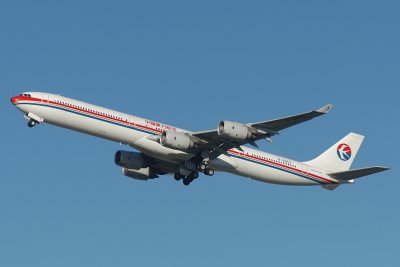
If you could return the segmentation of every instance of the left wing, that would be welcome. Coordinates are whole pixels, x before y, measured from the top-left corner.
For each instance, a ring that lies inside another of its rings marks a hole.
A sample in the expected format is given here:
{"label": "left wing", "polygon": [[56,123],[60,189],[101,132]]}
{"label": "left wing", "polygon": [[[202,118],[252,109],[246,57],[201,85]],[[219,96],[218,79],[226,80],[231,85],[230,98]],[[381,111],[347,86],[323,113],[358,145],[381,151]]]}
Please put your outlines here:
{"label": "left wing", "polygon": [[279,134],[279,131],[328,113],[332,109],[333,105],[329,104],[321,108],[313,111],[296,115],[273,120],[254,123],[242,124],[235,122],[221,121],[217,130],[213,130],[197,132],[192,133],[192,136],[198,139],[197,142],[203,144],[199,147],[202,150],[208,150],[210,154],[210,158],[215,158],[222,154],[226,154],[228,149],[236,148],[241,150],[240,146],[247,144],[250,144],[257,147],[256,140],[265,139],[270,141],[272,136]]}

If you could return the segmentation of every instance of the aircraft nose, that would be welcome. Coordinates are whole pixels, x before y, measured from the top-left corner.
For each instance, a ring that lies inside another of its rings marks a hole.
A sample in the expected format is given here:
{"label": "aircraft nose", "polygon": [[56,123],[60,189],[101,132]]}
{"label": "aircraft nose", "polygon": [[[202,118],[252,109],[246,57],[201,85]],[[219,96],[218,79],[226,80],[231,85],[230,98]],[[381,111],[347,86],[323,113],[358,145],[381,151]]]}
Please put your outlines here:
{"label": "aircraft nose", "polygon": [[17,101],[17,96],[13,96],[13,98],[12,96],[10,100],[11,102],[11,103],[15,105],[15,104]]}
{"label": "aircraft nose", "polygon": [[15,96],[11,97],[11,98],[10,100],[13,105],[15,105],[22,100],[23,100],[23,97],[20,95]]}

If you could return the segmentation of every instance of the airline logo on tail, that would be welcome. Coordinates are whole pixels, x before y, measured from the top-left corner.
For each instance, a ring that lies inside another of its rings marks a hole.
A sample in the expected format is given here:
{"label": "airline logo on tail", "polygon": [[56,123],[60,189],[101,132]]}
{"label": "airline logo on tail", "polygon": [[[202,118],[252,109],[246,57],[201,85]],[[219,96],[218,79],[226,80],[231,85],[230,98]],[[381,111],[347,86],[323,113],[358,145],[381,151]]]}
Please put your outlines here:
{"label": "airline logo on tail", "polygon": [[351,157],[351,149],[349,145],[342,143],[344,144],[340,144],[337,148],[337,154],[340,159],[344,161],[346,161],[350,159]]}

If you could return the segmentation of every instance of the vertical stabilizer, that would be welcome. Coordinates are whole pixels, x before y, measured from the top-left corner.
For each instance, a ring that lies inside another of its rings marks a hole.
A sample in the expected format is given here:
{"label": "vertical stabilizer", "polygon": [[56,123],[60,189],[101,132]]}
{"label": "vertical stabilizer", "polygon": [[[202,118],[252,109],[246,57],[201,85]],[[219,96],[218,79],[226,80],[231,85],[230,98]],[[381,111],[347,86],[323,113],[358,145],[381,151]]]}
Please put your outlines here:
{"label": "vertical stabilizer", "polygon": [[336,172],[349,170],[354,159],[363,141],[364,136],[354,133],[350,133],[316,158],[312,160],[304,163],[324,169],[328,171],[334,171]]}

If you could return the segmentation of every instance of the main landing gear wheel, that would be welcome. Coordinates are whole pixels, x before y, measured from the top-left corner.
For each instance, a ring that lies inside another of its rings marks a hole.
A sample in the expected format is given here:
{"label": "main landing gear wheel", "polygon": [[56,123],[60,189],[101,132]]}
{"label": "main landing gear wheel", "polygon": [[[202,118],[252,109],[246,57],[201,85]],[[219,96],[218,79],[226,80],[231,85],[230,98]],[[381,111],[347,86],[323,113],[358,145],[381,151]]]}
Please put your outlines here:
{"label": "main landing gear wheel", "polygon": [[207,167],[208,166],[204,163],[201,163],[198,167],[199,170],[203,172],[204,172]]}
{"label": "main landing gear wheel", "polygon": [[210,176],[214,175],[214,170],[210,168],[209,167],[208,162],[210,161],[206,160],[202,160],[204,161],[202,162],[198,165],[198,170],[202,172],[206,175]]}
{"label": "main landing gear wheel", "polygon": [[174,175],[174,179],[177,181],[181,180],[182,178],[182,176],[181,175],[177,173],[177,174]]}
{"label": "main landing gear wheel", "polygon": [[28,127],[32,128],[33,127],[37,124],[36,121],[32,120],[29,120],[28,125]]}
{"label": "main landing gear wheel", "polygon": [[183,179],[183,184],[187,186],[195,179],[197,179],[199,176],[198,172],[192,172],[192,173],[187,176],[187,177]]}
{"label": "main landing gear wheel", "polygon": [[204,174],[209,176],[213,176],[214,174],[214,170],[209,168],[207,168],[204,170]]}

